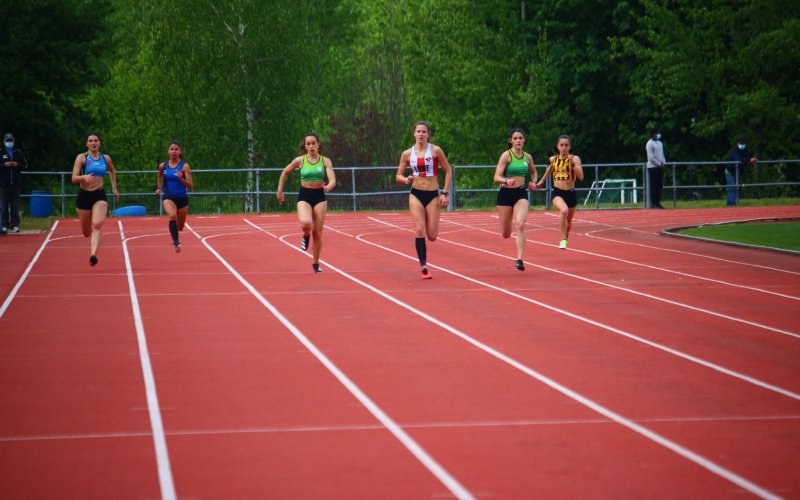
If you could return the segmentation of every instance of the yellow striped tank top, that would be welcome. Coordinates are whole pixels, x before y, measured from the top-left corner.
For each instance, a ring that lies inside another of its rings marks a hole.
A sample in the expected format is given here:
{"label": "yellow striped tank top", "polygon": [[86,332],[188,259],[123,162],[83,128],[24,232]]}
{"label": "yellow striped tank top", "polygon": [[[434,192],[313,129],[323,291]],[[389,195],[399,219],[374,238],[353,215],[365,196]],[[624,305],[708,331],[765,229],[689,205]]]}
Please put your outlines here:
{"label": "yellow striped tank top", "polygon": [[553,180],[558,181],[575,181],[575,174],[573,168],[574,164],[572,155],[567,156],[569,157],[563,159],[558,156],[555,156],[552,161],[553,168],[552,172]]}

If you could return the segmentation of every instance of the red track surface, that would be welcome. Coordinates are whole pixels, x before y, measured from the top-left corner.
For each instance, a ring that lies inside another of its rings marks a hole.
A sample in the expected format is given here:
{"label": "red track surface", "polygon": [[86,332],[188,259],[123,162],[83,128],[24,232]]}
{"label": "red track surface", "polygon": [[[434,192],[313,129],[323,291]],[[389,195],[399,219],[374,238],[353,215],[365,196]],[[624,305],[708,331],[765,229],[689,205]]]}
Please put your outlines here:
{"label": "red track surface", "polygon": [[428,244],[433,280],[419,280],[409,214],[328,214],[321,274],[312,274],[309,255],[299,251],[296,216],[190,217],[181,254],[172,253],[165,218],[108,219],[98,267],[88,267],[88,245],[74,220],[61,220],[50,235],[8,236],[0,244],[0,450],[0,496],[7,498],[422,498],[455,496],[508,498],[643,497],[738,497],[747,491],[762,496],[800,497],[800,262],[797,256],[659,236],[662,228],[738,219],[800,216],[800,207],[577,213],[568,251],[558,250],[557,217],[537,211],[530,213],[525,273],[513,269],[514,240],[503,240],[492,212],[444,213],[439,241]]}

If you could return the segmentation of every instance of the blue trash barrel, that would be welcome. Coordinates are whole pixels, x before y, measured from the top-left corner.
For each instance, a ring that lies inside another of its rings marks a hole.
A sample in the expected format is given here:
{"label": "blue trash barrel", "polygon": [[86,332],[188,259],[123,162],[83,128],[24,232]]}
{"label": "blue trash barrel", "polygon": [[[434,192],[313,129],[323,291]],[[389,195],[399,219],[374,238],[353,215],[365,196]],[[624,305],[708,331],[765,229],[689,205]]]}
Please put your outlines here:
{"label": "blue trash barrel", "polygon": [[37,218],[45,218],[50,216],[52,208],[51,203],[51,197],[49,191],[39,190],[33,190],[31,194],[30,203],[30,212],[32,217]]}
{"label": "blue trash barrel", "polygon": [[144,206],[138,205],[134,205],[130,206],[120,207],[112,211],[112,215],[116,217],[121,216],[142,216],[146,215],[146,210]]}

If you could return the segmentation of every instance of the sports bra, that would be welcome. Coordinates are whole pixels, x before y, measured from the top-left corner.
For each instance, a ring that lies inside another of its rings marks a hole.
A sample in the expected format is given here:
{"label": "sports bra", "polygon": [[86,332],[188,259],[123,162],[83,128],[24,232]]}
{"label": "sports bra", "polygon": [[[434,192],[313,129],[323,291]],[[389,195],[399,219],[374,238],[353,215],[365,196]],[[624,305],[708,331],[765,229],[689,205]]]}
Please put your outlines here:
{"label": "sports bra", "polygon": [[424,156],[419,158],[417,155],[416,148],[412,145],[410,152],[409,164],[415,177],[434,177],[438,176],[438,160],[432,156],[431,144],[428,144]]}
{"label": "sports bra", "polygon": [[512,149],[508,149],[509,153],[511,157],[511,161],[507,165],[505,169],[504,176],[509,177],[524,177],[527,173],[529,169],[528,161],[523,151],[522,158],[516,157]]}
{"label": "sports bra", "polygon": [[325,176],[324,157],[321,155],[316,163],[310,163],[308,159],[308,155],[304,155],[302,165],[300,169],[301,182],[324,182]]}
{"label": "sports bra", "polygon": [[107,166],[105,156],[101,152],[99,159],[95,159],[91,157],[89,153],[85,153],[86,159],[84,170],[86,175],[92,174],[97,177],[102,177],[106,175],[107,171]]}

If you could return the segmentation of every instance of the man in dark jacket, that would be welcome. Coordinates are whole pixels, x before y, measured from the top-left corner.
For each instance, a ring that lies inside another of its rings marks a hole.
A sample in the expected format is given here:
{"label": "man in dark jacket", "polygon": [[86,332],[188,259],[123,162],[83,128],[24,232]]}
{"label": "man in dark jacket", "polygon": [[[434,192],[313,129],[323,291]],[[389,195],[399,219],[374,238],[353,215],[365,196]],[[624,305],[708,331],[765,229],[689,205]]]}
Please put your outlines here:
{"label": "man in dark jacket", "polygon": [[19,232],[19,210],[22,178],[21,170],[28,167],[24,156],[20,150],[15,148],[15,139],[11,133],[5,133],[2,148],[0,148],[0,227],[0,235],[4,235],[8,232]]}
{"label": "man in dark jacket", "polygon": [[725,174],[727,185],[727,206],[735,206],[738,201],[738,185],[740,182],[740,167],[756,163],[757,159],[748,149],[746,143],[746,138],[741,136],[729,153],[728,158],[732,163],[726,165]]}

